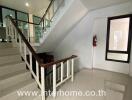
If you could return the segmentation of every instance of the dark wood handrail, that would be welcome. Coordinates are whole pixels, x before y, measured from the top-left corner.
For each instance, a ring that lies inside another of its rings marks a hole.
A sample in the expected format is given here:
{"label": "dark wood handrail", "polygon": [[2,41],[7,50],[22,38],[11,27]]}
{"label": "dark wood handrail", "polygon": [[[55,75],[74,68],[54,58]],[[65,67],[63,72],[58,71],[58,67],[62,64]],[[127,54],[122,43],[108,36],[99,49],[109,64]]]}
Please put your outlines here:
{"label": "dark wood handrail", "polygon": [[46,68],[55,64],[56,64],[67,61],[68,60],[78,57],[76,55],[72,55],[72,56],[67,58],[56,61],[50,63],[44,64],[41,65]]}

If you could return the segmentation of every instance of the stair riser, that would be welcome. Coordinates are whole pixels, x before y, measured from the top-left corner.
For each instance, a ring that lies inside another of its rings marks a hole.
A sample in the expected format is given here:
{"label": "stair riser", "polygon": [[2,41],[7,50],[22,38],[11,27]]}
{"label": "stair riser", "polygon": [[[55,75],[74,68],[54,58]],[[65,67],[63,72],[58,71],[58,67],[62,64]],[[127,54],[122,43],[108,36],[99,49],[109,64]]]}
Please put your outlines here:
{"label": "stair riser", "polygon": [[[12,77],[8,79],[4,80],[0,82],[0,88],[1,86],[0,90],[3,90],[9,87],[14,86],[16,86],[14,85],[24,81],[31,79],[31,75],[30,72],[26,72],[28,73],[23,73],[23,74]],[[17,81],[16,82],[16,80],[17,80]]]}
{"label": "stair riser", "polygon": [[39,96],[33,99],[34,100],[41,100],[43,99]]}
{"label": "stair riser", "polygon": [[18,96],[17,91],[30,91],[35,90],[33,89],[37,86],[36,85],[35,83],[32,83],[20,89],[9,94],[1,98],[0,99],[1,100],[20,100],[17,98],[20,98],[20,96]]}
{"label": "stair riser", "polygon": [[[0,66],[1,64],[12,63],[13,62],[21,61],[21,56],[20,55],[13,55],[13,56],[4,56],[4,57],[0,57]],[[1,66],[0,67],[1,67]]]}
{"label": "stair riser", "polygon": [[0,76],[6,75],[10,73],[11,73],[22,70],[26,69],[26,64],[24,63],[19,63],[21,64],[9,65],[0,67]]}
{"label": "stair riser", "polygon": [[8,49],[0,49],[0,56],[13,55],[19,54],[19,50],[16,48],[10,48]]}
{"label": "stair riser", "polygon": [[9,48],[10,48],[14,46],[10,43],[0,43],[0,49]]}

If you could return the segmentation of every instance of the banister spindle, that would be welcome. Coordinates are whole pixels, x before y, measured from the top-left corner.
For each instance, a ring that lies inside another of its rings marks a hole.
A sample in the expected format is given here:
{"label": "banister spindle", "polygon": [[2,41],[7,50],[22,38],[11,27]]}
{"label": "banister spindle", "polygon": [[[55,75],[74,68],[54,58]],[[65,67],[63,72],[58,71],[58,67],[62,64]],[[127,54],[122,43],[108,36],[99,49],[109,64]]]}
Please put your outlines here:
{"label": "banister spindle", "polygon": [[71,80],[73,83],[74,79],[74,59],[72,59],[71,62]]}
{"label": "banister spindle", "polygon": [[15,41],[17,45],[17,30],[15,28]]}
{"label": "banister spindle", "polygon": [[36,62],[36,72],[37,80],[39,83],[39,66],[37,60]]}
{"label": "banister spindle", "polygon": [[23,42],[24,46],[24,58],[26,62],[27,60],[27,53],[26,44],[24,43]]}
{"label": "banister spindle", "polygon": [[64,69],[64,64],[65,63],[61,62],[61,83],[63,81]]}
{"label": "banister spindle", "polygon": [[9,36],[8,38],[10,42],[10,38],[9,37],[11,37],[11,25],[9,21]]}
{"label": "banister spindle", "polygon": [[6,38],[8,41],[8,19],[6,19]]}
{"label": "banister spindle", "polygon": [[70,73],[70,67],[69,69],[70,65],[69,60],[67,60],[67,79],[69,77]]}
{"label": "banister spindle", "polygon": [[44,77],[45,73],[44,67],[41,67],[41,90],[42,100],[45,100],[45,75]]}
{"label": "banister spindle", "polygon": [[9,36],[11,36],[11,23],[9,21]]}
{"label": "banister spindle", "polygon": [[19,49],[22,56],[22,41],[20,35],[19,36]]}
{"label": "banister spindle", "polygon": [[11,22],[11,35],[12,41],[14,39],[13,32],[13,26]]}
{"label": "banister spindle", "polygon": [[56,64],[54,64],[53,67],[53,96],[55,99],[56,95]]}
{"label": "banister spindle", "polygon": [[32,54],[29,50],[29,54],[30,62],[30,68],[32,72]]}

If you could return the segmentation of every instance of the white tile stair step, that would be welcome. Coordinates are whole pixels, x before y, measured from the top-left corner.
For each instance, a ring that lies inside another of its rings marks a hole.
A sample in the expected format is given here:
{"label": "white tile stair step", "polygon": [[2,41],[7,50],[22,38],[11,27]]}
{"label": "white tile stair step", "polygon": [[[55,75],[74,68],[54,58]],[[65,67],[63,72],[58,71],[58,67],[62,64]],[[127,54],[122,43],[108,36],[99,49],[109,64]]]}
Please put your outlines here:
{"label": "white tile stair step", "polygon": [[12,43],[0,43],[0,49],[3,48],[9,48],[13,47]]}
{"label": "white tile stair step", "polygon": [[0,100],[17,100],[21,97],[19,95],[18,97],[17,91],[29,91],[34,88],[36,87],[36,82],[32,79],[28,80],[25,80],[25,81],[15,85],[11,87],[6,89],[0,93]]}
{"label": "white tile stair step", "polygon": [[26,69],[26,65],[23,61],[22,63],[14,63],[9,65],[1,66],[0,69],[0,76],[3,76],[8,74],[11,73],[22,70]]}
{"label": "white tile stair step", "polygon": [[43,97],[39,96],[33,99],[34,100],[42,100],[42,98]]}
{"label": "white tile stair step", "polygon": [[13,62],[22,61],[21,57],[18,53],[18,55],[11,55],[0,57],[0,66],[3,64],[12,63]]}
{"label": "white tile stair step", "polygon": [[[14,85],[24,81],[27,80],[31,79],[31,75],[30,72],[29,72],[25,70],[22,71],[20,71],[13,74],[15,75],[11,74],[5,76],[7,77],[1,78],[0,83],[0,88],[1,86],[0,91],[2,91],[7,88],[10,87],[14,86]],[[9,75],[10,75],[10,76],[9,77]]]}
{"label": "white tile stair step", "polygon": [[42,100],[41,97],[42,96],[39,96],[41,92],[40,89],[36,88],[35,89],[31,91],[34,93],[35,92],[37,93],[34,95],[28,96],[24,96],[18,99],[19,100]]}
{"label": "white tile stair step", "polygon": [[20,54],[18,48],[8,48],[6,49],[0,49],[0,56],[2,56],[13,55]]}
{"label": "white tile stair step", "polygon": [[9,62],[8,64],[8,62],[5,64],[0,64],[0,67],[7,66],[7,65],[11,65],[21,63],[25,62],[21,60],[19,61],[13,62]]}
{"label": "white tile stair step", "polygon": [[12,73],[2,76],[0,76],[0,81],[2,81],[9,78],[20,74],[23,73],[27,72],[27,70],[25,69],[23,70],[22,70]]}

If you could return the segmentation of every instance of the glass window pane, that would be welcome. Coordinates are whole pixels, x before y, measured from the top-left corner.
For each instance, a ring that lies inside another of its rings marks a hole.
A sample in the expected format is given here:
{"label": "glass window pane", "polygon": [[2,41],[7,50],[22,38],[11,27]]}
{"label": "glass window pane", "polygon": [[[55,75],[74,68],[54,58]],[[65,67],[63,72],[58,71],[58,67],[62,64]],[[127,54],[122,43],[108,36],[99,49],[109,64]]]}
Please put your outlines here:
{"label": "glass window pane", "polygon": [[15,19],[15,11],[9,9],[3,8],[2,9],[2,15],[3,23],[3,27],[6,27],[6,22],[5,18],[8,14],[9,15],[13,18]]}
{"label": "glass window pane", "polygon": [[25,22],[19,21],[18,22],[18,26],[19,28],[22,32],[26,38],[27,40],[29,35],[29,29],[28,31],[29,27],[29,24]]}
{"label": "glass window pane", "polygon": [[110,59],[116,60],[127,61],[128,59],[128,54],[124,54],[112,53],[107,53],[107,58]]}
{"label": "glass window pane", "polygon": [[127,51],[128,42],[129,28],[130,18],[129,17],[127,18],[115,19],[110,21],[110,31],[109,46],[109,50],[122,51]]}
{"label": "glass window pane", "polygon": [[[28,22],[28,14],[21,12],[17,12],[17,18],[18,20],[22,20],[22,21],[18,21],[18,26],[21,30],[26,38],[28,39],[28,31],[29,27],[28,23],[25,23]],[[27,21],[25,22],[21,22],[23,21]]]}
{"label": "glass window pane", "polygon": [[17,19],[25,21],[28,21],[28,14],[20,12],[17,12]]}
{"label": "glass window pane", "polygon": [[33,17],[33,22],[37,24],[40,22],[41,18],[34,16]]}
{"label": "glass window pane", "polygon": [[[40,36],[41,38],[41,33],[42,33],[41,30],[42,32],[42,28],[41,25],[34,25],[35,37],[35,42],[39,42]],[[37,24],[40,22],[41,18],[37,17],[38,16],[33,16],[33,22]]]}

